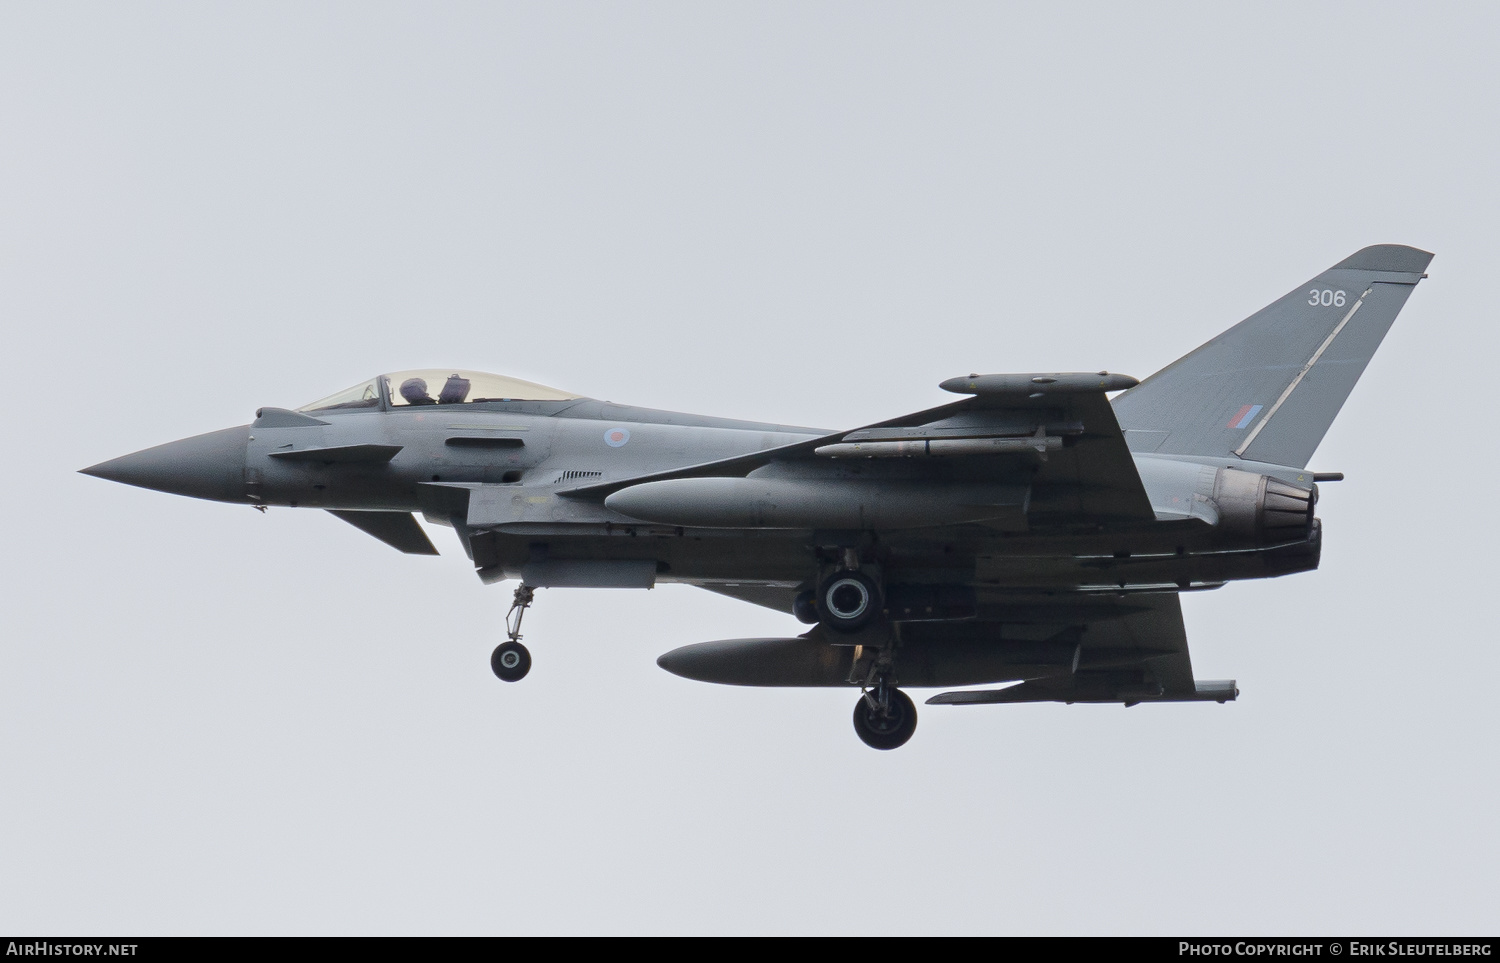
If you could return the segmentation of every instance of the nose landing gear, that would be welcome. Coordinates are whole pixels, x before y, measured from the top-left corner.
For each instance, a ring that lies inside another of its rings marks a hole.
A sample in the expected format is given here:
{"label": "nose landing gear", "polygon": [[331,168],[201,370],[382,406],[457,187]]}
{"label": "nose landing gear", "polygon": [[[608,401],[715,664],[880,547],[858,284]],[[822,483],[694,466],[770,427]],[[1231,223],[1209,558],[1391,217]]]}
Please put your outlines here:
{"label": "nose landing gear", "polygon": [[491,657],[491,669],[501,681],[514,682],[521,680],[528,674],[532,660],[528,649],[520,643],[521,635],[520,628],[525,612],[534,600],[534,589],[523,583],[516,589],[511,607],[506,617],[508,640],[495,648]]}

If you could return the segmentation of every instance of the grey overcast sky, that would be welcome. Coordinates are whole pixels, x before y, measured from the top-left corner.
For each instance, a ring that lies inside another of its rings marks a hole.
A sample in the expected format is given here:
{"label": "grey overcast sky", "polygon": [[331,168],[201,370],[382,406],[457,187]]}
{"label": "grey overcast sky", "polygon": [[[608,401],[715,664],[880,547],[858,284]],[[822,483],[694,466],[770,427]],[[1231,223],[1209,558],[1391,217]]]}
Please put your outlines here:
{"label": "grey overcast sky", "polygon": [[[1495,270],[1500,261],[1500,37],[1494,4],[505,3],[11,3],[0,5],[0,351],[7,402],[0,487],[8,512],[0,603],[0,931],[48,933],[1348,933],[1492,935],[1500,922],[1495,591]],[[510,591],[479,584],[450,531],[433,530],[443,558],[404,557],[323,513],[199,503],[74,475],[76,469],[157,443],[250,420],[259,405],[297,406],[387,369],[443,365],[498,371],[625,403],[818,426],[848,426],[940,403],[939,380],[966,372],[1107,369],[1145,376],[1360,247],[1385,241],[1438,255],[1313,462],[1349,478],[1324,488],[1322,570],[1188,597],[1183,603],[1198,676],[1240,680],[1234,705],[925,707],[914,741],[892,754],[868,751],[850,731],[850,692],[719,689],[662,673],[654,657],[686,642],[793,631],[792,618],[691,590],[543,592],[526,628],[537,666],[522,685],[499,684],[487,668]]]}

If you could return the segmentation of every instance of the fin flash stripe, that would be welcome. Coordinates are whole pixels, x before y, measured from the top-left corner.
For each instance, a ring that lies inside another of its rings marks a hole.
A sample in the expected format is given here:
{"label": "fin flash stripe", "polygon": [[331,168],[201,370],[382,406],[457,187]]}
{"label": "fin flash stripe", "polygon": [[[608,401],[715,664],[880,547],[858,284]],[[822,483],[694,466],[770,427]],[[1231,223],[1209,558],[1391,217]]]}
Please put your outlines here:
{"label": "fin flash stripe", "polygon": [[1232,452],[1237,456],[1243,457],[1245,452],[1266,425],[1352,318],[1362,305],[1373,289],[1373,284],[1364,290],[1360,297],[1314,352],[1242,444]]}
{"label": "fin flash stripe", "polygon": [[1258,413],[1263,409],[1263,405],[1245,405],[1238,410],[1226,426],[1231,429],[1242,429],[1248,426]]}

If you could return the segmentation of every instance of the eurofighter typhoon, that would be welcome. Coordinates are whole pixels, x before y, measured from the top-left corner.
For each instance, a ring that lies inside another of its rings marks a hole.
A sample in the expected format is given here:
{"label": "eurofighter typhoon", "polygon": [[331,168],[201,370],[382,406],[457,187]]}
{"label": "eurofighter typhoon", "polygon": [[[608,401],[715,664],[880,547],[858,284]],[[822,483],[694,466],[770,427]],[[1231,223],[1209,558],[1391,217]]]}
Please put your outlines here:
{"label": "eurofighter typhoon", "polygon": [[168,443],[83,469],[85,474],[150,489],[243,505],[320,508],[408,555],[437,554],[414,513],[454,530],[482,580],[519,582],[491,668],[507,683],[523,679],[532,664],[519,627],[537,587],[649,588],[661,582],[683,583],[788,613],[812,628],[797,636],[707,641],[660,656],[659,666],[686,679],[732,685],[857,687],[853,727],[876,749],[895,749],[912,737],[918,714],[904,688],[943,688],[927,704],[1230,702],[1239,694],[1235,682],[1194,679],[1179,601],[1180,593],[1316,569],[1322,547],[1317,484],[1342,478],[1306,466],[1433,255],[1404,245],[1366,247],[1142,382],[1114,373],[965,374],[940,384],[960,400],[850,430],[828,431],[621,406],[508,377],[451,369],[391,372],[297,409],[261,407],[253,423]]}

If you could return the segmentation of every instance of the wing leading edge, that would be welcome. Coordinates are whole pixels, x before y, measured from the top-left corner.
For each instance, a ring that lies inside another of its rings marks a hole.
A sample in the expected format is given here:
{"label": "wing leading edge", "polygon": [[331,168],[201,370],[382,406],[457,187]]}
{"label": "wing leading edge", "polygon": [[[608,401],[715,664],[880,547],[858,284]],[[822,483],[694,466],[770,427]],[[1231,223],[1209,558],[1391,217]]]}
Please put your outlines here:
{"label": "wing leading edge", "polygon": [[833,484],[852,461],[905,461],[905,480],[932,486],[1025,481],[1030,487],[1030,515],[1059,522],[1111,519],[1150,520],[1156,517],[1106,393],[1137,383],[1128,377],[1101,373],[1088,375],[976,375],[943,383],[946,389],[974,395],[965,400],[751,454],[573,488],[558,494],[566,497],[601,501],[633,487],[693,479],[716,479],[795,475],[801,485]]}

